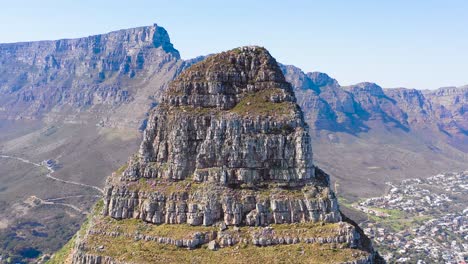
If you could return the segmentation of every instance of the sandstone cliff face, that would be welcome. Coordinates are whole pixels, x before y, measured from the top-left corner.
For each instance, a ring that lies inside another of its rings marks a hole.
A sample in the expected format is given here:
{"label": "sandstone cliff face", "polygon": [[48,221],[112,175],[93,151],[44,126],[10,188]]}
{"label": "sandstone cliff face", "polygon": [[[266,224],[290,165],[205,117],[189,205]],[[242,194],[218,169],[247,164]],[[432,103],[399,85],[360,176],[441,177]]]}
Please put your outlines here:
{"label": "sandstone cliff face", "polygon": [[352,94],[339,86],[338,82],[325,74],[316,72],[306,74],[296,67],[288,65],[281,65],[282,70],[285,75],[287,81],[293,85],[299,105],[301,106],[311,127],[312,131],[328,130],[339,131],[354,133],[362,132],[368,129],[364,124],[362,119],[365,117],[365,112],[361,105],[357,103]]}
{"label": "sandstone cliff face", "polygon": [[[52,119],[61,112],[70,111],[74,113],[90,110],[103,117],[109,117],[119,106],[131,104],[137,109],[138,115],[130,116],[140,119],[150,106],[149,96],[156,98],[164,88],[165,83],[171,79],[183,68],[178,51],[172,45],[165,29],[156,25],[117,31],[105,34],[76,39],[5,44],[0,44],[0,118],[15,119],[37,119],[48,115]],[[162,87],[150,93],[139,87],[149,82]],[[132,114],[124,110],[128,116]],[[144,106],[137,105],[144,102]]]}
{"label": "sandstone cliff face", "polygon": [[413,89],[399,88],[393,89],[386,89],[385,91],[386,95],[397,102],[399,108],[403,115],[400,115],[400,120],[409,128],[416,127],[420,127],[426,125],[434,120],[433,104],[430,99],[426,98],[420,90]]}
{"label": "sandstone cliff face", "polygon": [[[205,60],[192,66],[171,82],[159,105],[151,112],[139,151],[128,163],[109,178],[105,190],[102,215],[93,217],[84,237],[78,240],[73,258],[73,263],[115,263],[138,262],[134,257],[128,259],[105,250],[111,244],[101,245],[102,237],[121,241],[131,239],[161,245],[199,250],[212,254],[206,249],[195,249],[205,245],[212,250],[241,245],[254,248],[290,245],[306,245],[310,247],[327,244],[344,251],[354,252],[347,260],[351,263],[374,263],[374,253],[372,247],[357,226],[343,221],[335,195],[329,187],[329,176],[313,164],[310,137],[302,112],[298,106],[291,86],[285,79],[276,61],[265,49],[258,47],[243,47],[211,56]],[[168,251],[161,248],[156,254],[164,257]],[[240,249],[240,254],[256,255]],[[134,234],[128,229],[145,230]],[[173,230],[162,232],[162,228]]]}

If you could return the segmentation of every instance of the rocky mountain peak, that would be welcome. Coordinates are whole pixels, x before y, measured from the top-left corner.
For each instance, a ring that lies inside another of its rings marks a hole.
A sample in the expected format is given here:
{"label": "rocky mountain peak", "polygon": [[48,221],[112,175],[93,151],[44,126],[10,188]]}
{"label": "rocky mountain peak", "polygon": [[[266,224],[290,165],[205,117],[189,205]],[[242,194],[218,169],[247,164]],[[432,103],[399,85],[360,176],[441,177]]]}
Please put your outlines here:
{"label": "rocky mountain peak", "polygon": [[210,56],[201,62],[196,64],[185,71],[174,81],[170,84],[167,95],[163,101],[168,104],[175,106],[187,106],[225,109],[225,110],[234,108],[245,96],[257,93],[263,93],[273,102],[278,101],[287,101],[293,103],[294,99],[293,92],[290,84],[287,83],[275,59],[271,56],[267,50],[261,47],[253,46],[246,46]]}
{"label": "rocky mountain peak", "polygon": [[[275,59],[263,47],[248,46],[213,55],[189,67],[170,83],[159,105],[151,111],[139,151],[120,169],[108,178],[104,192],[104,202],[101,215],[95,214],[91,218],[85,232],[79,232],[72,258],[74,263],[154,263],[166,258],[170,262],[188,262],[184,248],[195,250],[204,259],[218,258],[225,263],[226,255],[211,255],[211,250],[236,248],[242,257],[254,258],[253,263],[273,258],[263,247],[302,246],[313,252],[327,248],[330,243],[346,256],[337,262],[370,263],[375,256],[372,246],[357,225],[345,219],[339,210],[337,198],[330,188],[329,176],[313,164],[311,142],[307,127],[291,86],[285,79]],[[142,242],[152,253],[140,251],[129,259],[123,256],[126,246]],[[115,240],[119,243],[119,251],[107,250],[113,247]],[[307,262],[310,258],[303,255],[298,262]],[[142,231],[135,236],[134,230]],[[252,253],[248,247],[260,254]],[[280,258],[289,258],[286,254]]]}
{"label": "rocky mountain peak", "polygon": [[383,90],[380,86],[375,83],[369,82],[363,82],[354,85],[343,87],[344,89],[354,93],[360,93],[372,96],[378,96],[376,97],[385,96],[385,94]]}
{"label": "rocky mountain peak", "polygon": [[174,47],[170,40],[168,32],[162,27],[160,27],[156,24],[152,25],[154,26],[145,27],[144,29],[148,31],[148,36],[151,37],[153,45],[157,48],[162,47],[166,52],[174,54],[176,57],[180,59],[180,57],[179,53]]}
{"label": "rocky mountain peak", "polygon": [[[209,225],[223,219],[226,225],[263,225],[271,223],[291,223],[299,221],[316,221],[335,222],[341,219],[335,196],[329,188],[329,176],[313,166],[310,137],[301,111],[297,106],[290,85],[286,82],[276,62],[266,49],[258,47],[243,47],[214,55],[205,60],[190,67],[170,84],[162,102],[151,114],[138,155],[131,158],[126,168],[120,174],[110,178],[106,200],[106,214],[116,218],[137,217],[156,223],[188,223],[192,225]],[[153,204],[153,192],[163,196],[166,204],[175,195],[163,192],[176,187],[185,193],[184,206],[191,202],[197,205],[190,210],[168,215],[161,203],[155,212],[152,205],[146,209],[134,204],[129,209],[128,190],[136,188],[141,202]],[[296,194],[305,202],[309,199],[325,202],[319,206],[313,205],[305,211],[288,205]],[[267,204],[261,204],[260,190],[266,191]],[[145,179],[154,183],[154,188],[141,183]],[[192,189],[194,183],[205,191],[201,192]],[[275,216],[268,211],[283,212]],[[281,203],[281,209],[270,203]],[[299,214],[291,219],[291,214]]]}
{"label": "rocky mountain peak", "polygon": [[[167,177],[172,179],[181,180],[194,176],[197,181],[214,181],[226,184],[255,184],[267,181],[289,184],[296,182],[302,184],[304,180],[310,180],[314,177],[311,146],[306,124],[303,119],[302,112],[297,105],[290,84],[285,81],[284,77],[275,60],[265,48],[250,46],[235,49],[211,56],[205,60],[190,67],[171,83],[160,105],[151,115],[140,150],[140,161],[136,162],[137,166],[127,170],[127,177],[141,177],[143,172],[150,173],[152,177]],[[164,169],[148,170],[147,162],[165,163]]]}
{"label": "rocky mountain peak", "polygon": [[304,91],[311,90],[318,94],[328,90],[334,90],[334,88],[339,87],[339,83],[333,78],[328,75],[328,74],[320,72],[313,72],[305,73],[300,69],[292,65],[284,65],[280,64],[280,67],[284,74],[287,81],[293,86],[296,91]]}
{"label": "rocky mountain peak", "polygon": [[329,76],[328,74],[320,72],[311,72],[306,75],[312,80],[313,84],[317,86],[317,87],[330,86],[335,87],[339,85],[337,81]]}

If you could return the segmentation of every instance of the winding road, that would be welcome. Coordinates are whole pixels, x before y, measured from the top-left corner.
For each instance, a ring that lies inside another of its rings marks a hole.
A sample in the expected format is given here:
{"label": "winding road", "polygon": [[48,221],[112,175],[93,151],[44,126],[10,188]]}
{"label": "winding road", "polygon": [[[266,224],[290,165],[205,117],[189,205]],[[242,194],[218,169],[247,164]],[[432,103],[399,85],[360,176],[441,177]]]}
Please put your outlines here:
{"label": "winding road", "polygon": [[89,188],[93,188],[101,193],[103,193],[102,189],[98,187],[86,184],[67,180],[63,180],[55,177],[51,174],[55,172],[54,169],[40,164],[41,163],[36,163],[26,159],[19,157],[12,156],[6,155],[0,155],[0,158],[5,158],[14,159],[33,165],[37,167],[43,167],[45,168],[50,172],[44,176],[55,181],[61,182],[63,183],[75,185]]}
{"label": "winding road", "polygon": [[[6,155],[0,155],[0,158],[10,159],[14,159],[40,168],[41,167],[46,168],[49,172],[44,176],[47,178],[59,182],[78,186],[86,188],[91,188],[103,194],[103,190],[99,187],[86,184],[73,181],[65,180],[57,178],[52,175],[55,172],[53,168],[19,157],[12,156]],[[41,204],[48,205],[59,205],[68,207],[77,211],[84,214],[89,213],[85,211],[74,205],[65,203],[57,202],[55,201],[63,200],[69,198],[77,198],[86,196],[90,196],[90,195],[73,195],[75,196],[57,197],[59,198],[42,199],[33,195],[32,198],[37,199]],[[91,195],[93,196],[100,197],[100,195]]]}

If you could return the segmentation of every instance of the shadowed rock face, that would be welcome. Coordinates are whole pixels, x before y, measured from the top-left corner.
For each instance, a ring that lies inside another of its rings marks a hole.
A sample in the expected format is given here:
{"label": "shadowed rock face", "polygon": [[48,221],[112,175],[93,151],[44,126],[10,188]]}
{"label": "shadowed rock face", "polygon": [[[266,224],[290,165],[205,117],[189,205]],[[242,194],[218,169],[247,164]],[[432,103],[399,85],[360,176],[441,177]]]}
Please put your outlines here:
{"label": "shadowed rock face", "polygon": [[[424,96],[433,103],[433,109],[435,117],[439,119],[440,121],[438,125],[441,130],[460,139],[466,138],[468,135],[468,86],[464,86],[462,87],[451,87],[441,88],[434,91],[425,91]],[[468,151],[468,146],[465,146],[465,150]]]}

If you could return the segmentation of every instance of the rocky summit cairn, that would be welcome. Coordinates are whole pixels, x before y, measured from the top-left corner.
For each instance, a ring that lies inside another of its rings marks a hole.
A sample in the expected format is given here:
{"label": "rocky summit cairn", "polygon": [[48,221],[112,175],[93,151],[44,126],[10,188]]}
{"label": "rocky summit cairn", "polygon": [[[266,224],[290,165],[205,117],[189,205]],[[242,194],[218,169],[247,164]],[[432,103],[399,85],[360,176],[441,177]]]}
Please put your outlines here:
{"label": "rocky summit cairn", "polygon": [[[298,250],[303,258],[321,257],[313,254],[332,248],[341,253],[326,257],[325,262],[336,258],[336,262],[371,263],[374,255],[371,246],[357,226],[343,221],[335,195],[330,188],[328,175],[313,165],[311,144],[307,126],[290,85],[285,79],[276,61],[264,48],[249,45],[211,56],[188,69],[170,84],[161,102],[150,115],[139,151],[129,162],[109,178],[105,191],[102,215],[92,217],[86,233],[78,242],[73,258],[73,263],[138,263],[184,261],[185,252],[163,247],[188,248],[202,260],[205,256],[211,261],[220,260],[230,263],[228,250],[238,250],[242,256],[238,262],[290,258],[291,253],[278,256],[266,248],[277,247],[281,250]],[[131,243],[152,243],[148,250],[153,250],[155,255],[143,257],[145,250],[131,256],[125,253]],[[115,249],[118,240],[123,249]],[[212,255],[224,250],[224,254]],[[300,248],[283,248],[287,246]]]}

